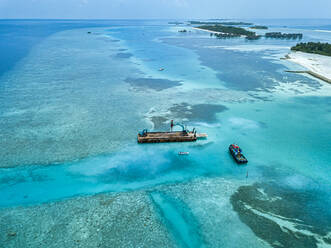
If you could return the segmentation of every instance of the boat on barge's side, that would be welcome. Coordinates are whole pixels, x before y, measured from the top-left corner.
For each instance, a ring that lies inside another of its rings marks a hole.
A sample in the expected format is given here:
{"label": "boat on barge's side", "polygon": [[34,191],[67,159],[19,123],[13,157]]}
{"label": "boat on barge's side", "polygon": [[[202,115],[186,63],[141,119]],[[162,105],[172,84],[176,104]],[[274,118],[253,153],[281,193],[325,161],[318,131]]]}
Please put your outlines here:
{"label": "boat on barge's side", "polygon": [[229,146],[229,150],[231,154],[235,161],[239,164],[246,164],[248,161],[244,155],[243,156],[241,148],[238,145],[234,144],[232,144]]}

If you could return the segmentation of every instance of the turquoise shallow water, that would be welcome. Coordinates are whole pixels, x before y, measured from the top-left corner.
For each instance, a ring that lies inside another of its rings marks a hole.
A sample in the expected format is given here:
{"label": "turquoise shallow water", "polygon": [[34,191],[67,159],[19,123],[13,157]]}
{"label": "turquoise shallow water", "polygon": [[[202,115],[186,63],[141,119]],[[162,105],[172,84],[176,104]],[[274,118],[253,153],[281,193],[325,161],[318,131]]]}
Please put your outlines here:
{"label": "turquoise shallow water", "polygon": [[[299,97],[280,102],[254,103],[246,103],[244,108],[238,104],[229,104],[229,110],[219,114],[219,124],[207,126],[201,123],[197,125],[199,130],[208,132],[210,139],[196,143],[148,145],[129,145],[112,154],[89,158],[73,162],[48,166],[32,165],[5,169],[1,169],[2,206],[43,202],[81,194],[90,194],[108,191],[116,192],[130,190],[134,190],[164,183],[180,182],[200,176],[216,176],[244,180],[248,169],[250,180],[264,180],[264,171],[270,168],[282,171],[288,175],[280,179],[277,175],[268,175],[267,179],[276,178],[291,187],[321,187],[327,189],[331,183],[328,173],[329,169],[329,130],[319,128],[324,124],[330,122],[329,115],[324,115],[319,112],[329,108],[324,101],[329,99],[310,97]],[[241,144],[249,161],[249,165],[244,167],[237,167],[227,152],[227,145],[234,142]],[[301,110],[313,118],[309,120],[297,113]],[[190,151],[190,156],[179,156],[178,151]],[[305,106],[308,101],[310,105],[310,111]]]}
{"label": "turquoise shallow water", "polygon": [[[329,200],[331,136],[331,88],[328,84],[303,75],[287,74],[285,70],[301,67],[280,59],[296,41],[274,40],[263,40],[248,42],[242,39],[222,40],[211,38],[208,34],[185,27],[170,26],[164,21],[108,21],[82,23],[71,24],[44,36],[30,47],[26,48],[29,52],[3,70],[0,80],[0,144],[1,164],[0,175],[1,207],[28,206],[71,198],[80,195],[92,195],[104,192],[134,192],[138,190],[153,191],[150,196],[166,226],[170,229],[181,247],[200,247],[208,242],[207,237],[214,239],[212,232],[205,231],[204,225],[209,226],[208,217],[221,221],[228,218],[226,211],[233,212],[230,206],[215,207],[206,215],[200,208],[207,206],[192,200],[181,187],[182,183],[200,180],[224,179],[228,188],[208,197],[207,190],[201,186],[201,195],[214,204],[220,198],[229,204],[230,193],[236,190],[238,186],[256,183],[275,182],[290,192],[317,192],[322,198],[314,201],[327,215],[329,211],[325,201]],[[144,128],[167,130],[171,119],[185,122],[189,128],[196,127],[199,131],[208,133],[208,139],[194,143],[141,145],[136,144],[136,132]],[[317,30],[330,27],[323,21],[303,22],[299,20],[289,22],[284,28],[284,22],[270,21],[271,31],[304,32],[304,41],[313,40],[331,41],[331,35]],[[228,145],[234,142],[241,145],[249,161],[248,165],[240,167],[234,163],[227,150]],[[239,226],[250,244],[257,245],[249,232],[238,221],[228,225]],[[179,156],[178,151],[190,151],[190,156]],[[187,34],[177,33],[182,27],[191,30]],[[162,189],[168,185],[175,185],[176,190]],[[223,240],[223,245],[230,247],[230,241]],[[195,186],[194,192],[199,195],[199,187]],[[219,214],[219,209],[227,209]]]}

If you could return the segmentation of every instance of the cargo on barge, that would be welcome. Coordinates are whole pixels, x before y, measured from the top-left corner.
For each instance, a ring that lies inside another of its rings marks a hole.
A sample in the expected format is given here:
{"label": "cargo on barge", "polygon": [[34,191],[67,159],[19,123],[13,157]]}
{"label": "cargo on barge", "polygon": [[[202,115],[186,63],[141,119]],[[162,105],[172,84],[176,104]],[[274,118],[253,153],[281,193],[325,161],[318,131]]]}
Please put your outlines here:
{"label": "cargo on barge", "polygon": [[[138,133],[137,139],[138,143],[155,143],[176,142],[193,142],[199,139],[203,138],[207,138],[207,134],[201,133],[197,133],[197,132],[194,127],[192,131],[187,130],[187,129],[183,124],[177,123],[173,123],[173,121],[171,121],[171,125],[170,127],[171,131],[165,132],[150,132],[146,129],[145,129],[141,132]],[[173,131],[173,127],[177,125],[181,127],[182,127],[182,131]]]}

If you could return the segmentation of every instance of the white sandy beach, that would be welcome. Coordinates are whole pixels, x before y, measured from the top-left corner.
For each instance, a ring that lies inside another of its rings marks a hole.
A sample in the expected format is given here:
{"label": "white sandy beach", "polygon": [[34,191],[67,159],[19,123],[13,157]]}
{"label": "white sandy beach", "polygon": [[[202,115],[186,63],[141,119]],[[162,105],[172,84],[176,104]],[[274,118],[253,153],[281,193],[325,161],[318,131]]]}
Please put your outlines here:
{"label": "white sandy beach", "polygon": [[316,32],[324,32],[331,33],[331,31],[329,30],[313,30]]}
{"label": "white sandy beach", "polygon": [[299,52],[292,52],[288,55],[289,59],[288,60],[298,64],[306,68],[310,71],[321,76],[327,78],[330,82],[331,80],[331,58],[330,56],[326,56],[315,54]]}

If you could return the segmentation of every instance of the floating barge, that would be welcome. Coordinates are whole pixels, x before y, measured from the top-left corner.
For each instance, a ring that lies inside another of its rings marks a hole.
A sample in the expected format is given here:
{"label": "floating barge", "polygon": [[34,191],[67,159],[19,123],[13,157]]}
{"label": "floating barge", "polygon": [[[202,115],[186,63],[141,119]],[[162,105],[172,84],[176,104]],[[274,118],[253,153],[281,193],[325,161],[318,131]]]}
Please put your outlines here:
{"label": "floating barge", "polygon": [[174,124],[172,120],[171,123],[171,130],[172,130],[174,126],[178,125],[182,127],[183,131],[158,132],[150,132],[145,129],[141,132],[138,133],[138,135],[137,139],[138,143],[157,143],[176,142],[193,142],[199,139],[203,138],[207,138],[207,134],[202,133],[198,134],[193,128],[193,131],[188,131],[182,124],[176,123]]}
{"label": "floating barge", "polygon": [[193,142],[200,138],[206,138],[208,134],[198,134],[195,132],[185,132],[181,131],[165,132],[147,132],[146,130],[146,132],[138,134],[138,143],[156,143],[177,142]]}

